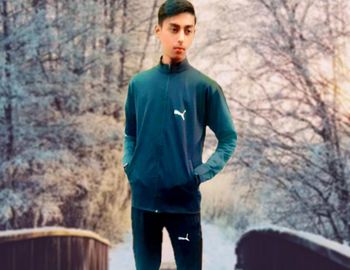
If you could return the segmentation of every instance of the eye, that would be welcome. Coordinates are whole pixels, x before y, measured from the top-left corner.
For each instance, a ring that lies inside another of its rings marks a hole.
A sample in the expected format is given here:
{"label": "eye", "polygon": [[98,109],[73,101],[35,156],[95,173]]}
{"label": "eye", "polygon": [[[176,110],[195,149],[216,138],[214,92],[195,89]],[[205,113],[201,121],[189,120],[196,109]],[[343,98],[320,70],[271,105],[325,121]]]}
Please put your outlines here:
{"label": "eye", "polygon": [[191,34],[192,32],[192,30],[188,29],[186,30],[186,34]]}
{"label": "eye", "polygon": [[174,33],[178,32],[178,28],[174,27],[170,27],[170,31],[173,33]]}

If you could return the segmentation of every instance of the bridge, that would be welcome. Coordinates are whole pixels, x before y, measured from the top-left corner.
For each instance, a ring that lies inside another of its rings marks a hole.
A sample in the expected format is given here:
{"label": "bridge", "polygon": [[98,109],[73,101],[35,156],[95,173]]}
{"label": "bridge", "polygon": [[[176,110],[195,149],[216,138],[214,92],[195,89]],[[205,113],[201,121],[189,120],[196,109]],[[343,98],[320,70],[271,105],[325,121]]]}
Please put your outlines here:
{"label": "bridge", "polygon": [[[44,228],[4,231],[0,232],[0,260],[1,270],[108,270],[108,254],[110,243],[93,232],[75,229],[70,229],[59,227],[48,227]],[[237,264],[230,269],[241,270],[350,270],[350,247],[327,239],[319,235],[271,226],[263,228],[254,228],[249,230],[241,236],[236,245]],[[162,264],[160,270],[176,270],[171,244],[168,234],[164,233]],[[234,254],[232,254],[232,263],[234,260]],[[214,269],[202,269],[206,270],[216,270]]]}

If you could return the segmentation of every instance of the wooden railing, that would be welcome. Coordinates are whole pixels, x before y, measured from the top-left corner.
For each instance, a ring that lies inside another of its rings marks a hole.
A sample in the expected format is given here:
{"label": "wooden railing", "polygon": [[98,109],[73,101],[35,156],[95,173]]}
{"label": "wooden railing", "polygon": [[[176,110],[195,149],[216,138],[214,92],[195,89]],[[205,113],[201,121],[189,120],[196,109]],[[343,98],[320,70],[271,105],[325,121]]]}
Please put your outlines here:
{"label": "wooden railing", "polygon": [[110,245],[108,241],[89,231],[56,227],[47,227],[45,228],[6,231],[0,232],[0,269],[3,270],[108,270],[108,250]]}
{"label": "wooden railing", "polygon": [[236,249],[237,261],[235,270],[328,270],[350,270],[350,249],[349,247],[310,233],[300,232],[282,228],[265,228],[251,230],[244,234],[238,242]]}
{"label": "wooden railing", "polygon": [[[108,270],[108,251],[110,246],[109,241],[89,231],[56,227],[34,229],[7,231],[0,232],[0,270]],[[350,247],[326,239],[317,235],[280,228],[266,228],[254,229],[243,234],[237,244],[236,250],[237,260],[235,270],[350,270]],[[162,264],[162,269],[176,269],[174,264]]]}

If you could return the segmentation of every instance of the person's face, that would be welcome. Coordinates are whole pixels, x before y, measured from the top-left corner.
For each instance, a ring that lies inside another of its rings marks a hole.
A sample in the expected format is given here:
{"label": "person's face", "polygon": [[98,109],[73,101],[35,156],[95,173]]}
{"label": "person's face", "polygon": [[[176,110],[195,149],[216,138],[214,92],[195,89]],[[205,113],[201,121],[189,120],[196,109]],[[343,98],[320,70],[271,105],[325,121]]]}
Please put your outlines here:
{"label": "person's face", "polygon": [[162,45],[163,53],[163,63],[177,62],[182,61],[186,56],[186,52],[192,43],[194,37],[195,29],[195,18],[192,14],[188,13],[181,13],[171,17],[166,18],[163,22],[162,26],[157,25],[155,29],[156,34],[160,41]]}

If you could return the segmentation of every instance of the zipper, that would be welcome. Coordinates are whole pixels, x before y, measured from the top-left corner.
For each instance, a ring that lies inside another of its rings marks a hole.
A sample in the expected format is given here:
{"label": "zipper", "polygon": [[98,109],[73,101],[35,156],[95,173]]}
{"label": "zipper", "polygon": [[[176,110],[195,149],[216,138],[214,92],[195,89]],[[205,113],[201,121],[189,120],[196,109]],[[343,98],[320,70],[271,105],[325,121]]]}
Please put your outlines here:
{"label": "zipper", "polygon": [[[161,133],[162,139],[161,144],[163,148],[164,142],[164,133],[166,122],[167,115],[168,103],[168,95],[170,79],[170,73],[169,72],[167,80],[166,85],[164,96],[164,108],[163,112],[164,112],[163,120]],[[171,72],[171,64],[169,64],[169,68]]]}
{"label": "zipper", "polygon": [[[163,103],[164,101],[164,113],[161,131],[160,136],[161,134],[161,142],[160,146],[162,151],[161,153],[163,154],[164,148],[163,150],[164,140],[164,134],[166,119],[167,115],[168,103],[168,92],[170,80],[171,72],[171,62],[169,65],[169,73],[167,74],[167,78],[164,96]],[[158,158],[158,166],[160,172],[160,161]],[[157,181],[156,191],[157,189],[158,191],[159,186]],[[160,211],[157,209],[153,212],[157,213]]]}
{"label": "zipper", "polygon": [[[163,143],[164,137],[164,133],[166,121],[167,113],[166,114],[168,107],[168,94],[170,79],[170,72],[167,76],[167,80],[165,89],[164,98],[163,103],[164,101],[164,108],[163,113],[164,111],[161,133],[162,138],[161,145],[162,146],[165,144]],[[171,64],[169,64],[169,68],[171,71]]]}

